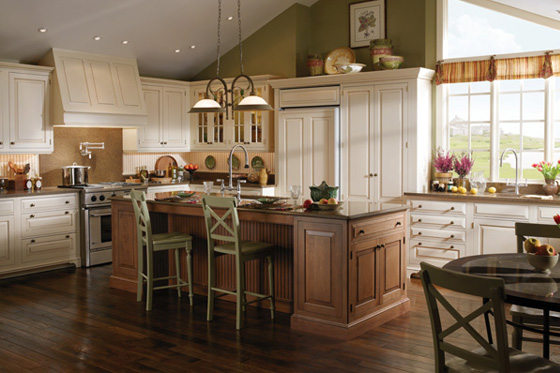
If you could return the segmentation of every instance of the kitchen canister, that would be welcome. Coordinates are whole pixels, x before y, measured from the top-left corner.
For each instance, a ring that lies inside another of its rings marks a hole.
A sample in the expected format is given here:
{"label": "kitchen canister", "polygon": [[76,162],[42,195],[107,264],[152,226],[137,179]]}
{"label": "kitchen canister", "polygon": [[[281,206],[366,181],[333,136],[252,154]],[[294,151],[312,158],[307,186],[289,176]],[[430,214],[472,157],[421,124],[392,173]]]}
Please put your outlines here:
{"label": "kitchen canister", "polygon": [[311,76],[315,76],[322,75],[323,73],[324,62],[320,54],[310,54],[309,56],[308,54],[307,65],[310,77]]}
{"label": "kitchen canister", "polygon": [[372,57],[373,65],[374,70],[382,70],[379,60],[381,57],[392,56],[392,41],[389,39],[375,39],[370,42],[370,53]]}

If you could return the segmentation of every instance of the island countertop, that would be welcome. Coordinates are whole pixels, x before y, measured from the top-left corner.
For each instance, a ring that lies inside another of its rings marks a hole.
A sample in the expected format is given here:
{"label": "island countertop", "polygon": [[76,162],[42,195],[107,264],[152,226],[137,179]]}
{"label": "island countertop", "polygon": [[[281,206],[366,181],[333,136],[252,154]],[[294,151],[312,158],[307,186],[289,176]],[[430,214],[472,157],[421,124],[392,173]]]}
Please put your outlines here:
{"label": "island countertop", "polygon": [[[239,211],[256,212],[270,214],[276,214],[290,216],[315,217],[332,219],[351,220],[378,216],[393,212],[400,212],[409,209],[409,206],[404,204],[378,203],[350,202],[346,202],[341,204],[339,208],[335,210],[323,210],[315,209],[307,210],[299,206],[295,207],[289,204],[274,206],[269,206],[262,204],[257,204],[252,207],[248,205],[238,207]],[[173,192],[168,192],[164,193],[155,193],[155,199],[148,199],[148,204],[186,207],[195,208],[201,208],[200,199],[203,194],[198,193],[192,198],[172,200],[164,200],[167,198],[173,198]],[[242,201],[256,200],[256,196],[242,195]],[[128,200],[130,197],[112,197],[113,200]],[[212,195],[221,195],[218,193]]]}
{"label": "island countertop", "polygon": [[0,198],[26,197],[29,196],[35,197],[39,196],[56,194],[75,193],[79,193],[80,189],[69,188],[49,187],[44,187],[35,191],[27,190],[5,190],[0,193]]}

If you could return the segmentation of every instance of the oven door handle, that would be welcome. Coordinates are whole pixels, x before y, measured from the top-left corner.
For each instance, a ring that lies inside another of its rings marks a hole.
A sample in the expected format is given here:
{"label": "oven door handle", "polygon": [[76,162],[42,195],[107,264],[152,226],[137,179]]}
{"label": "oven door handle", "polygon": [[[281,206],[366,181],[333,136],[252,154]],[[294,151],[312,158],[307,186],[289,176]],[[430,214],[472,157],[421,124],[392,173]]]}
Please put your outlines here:
{"label": "oven door handle", "polygon": [[90,212],[90,217],[101,217],[110,216],[111,214],[110,209],[108,212],[102,213],[96,213]]}

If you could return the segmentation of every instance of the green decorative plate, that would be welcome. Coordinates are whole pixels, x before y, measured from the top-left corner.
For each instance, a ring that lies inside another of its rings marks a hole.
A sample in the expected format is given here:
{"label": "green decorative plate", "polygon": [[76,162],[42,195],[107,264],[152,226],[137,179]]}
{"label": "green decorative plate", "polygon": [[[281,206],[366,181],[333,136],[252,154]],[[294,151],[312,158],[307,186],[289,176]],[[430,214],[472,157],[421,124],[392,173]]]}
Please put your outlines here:
{"label": "green decorative plate", "polygon": [[[240,165],[240,161],[238,157],[234,154],[232,158],[232,169],[234,170],[238,170]],[[227,160],[227,161],[229,167],[229,156]]]}
{"label": "green decorative plate", "polygon": [[262,168],[264,167],[264,163],[263,159],[259,156],[256,156],[252,158],[251,163],[251,167],[255,169],[258,168]]}
{"label": "green decorative plate", "polygon": [[216,160],[214,156],[208,155],[205,160],[205,165],[207,169],[214,169],[216,165]]}

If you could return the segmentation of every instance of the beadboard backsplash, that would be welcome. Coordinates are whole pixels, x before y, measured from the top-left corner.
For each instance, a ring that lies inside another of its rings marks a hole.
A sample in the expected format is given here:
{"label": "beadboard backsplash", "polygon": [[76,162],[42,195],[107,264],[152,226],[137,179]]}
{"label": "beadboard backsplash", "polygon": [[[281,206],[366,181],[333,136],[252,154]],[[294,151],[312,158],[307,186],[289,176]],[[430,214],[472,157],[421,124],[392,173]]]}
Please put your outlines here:
{"label": "beadboard backsplash", "polygon": [[0,177],[6,177],[13,180],[15,174],[8,166],[9,162],[15,163],[17,168],[22,168],[23,170],[25,164],[29,163],[31,172],[39,173],[39,156],[34,154],[17,154],[13,155],[5,154],[0,154]]}
{"label": "beadboard backsplash", "polygon": [[[191,163],[199,165],[199,170],[203,171],[222,172],[228,172],[228,161],[229,152],[186,152],[184,153],[127,153],[123,154],[123,175],[131,175],[136,174],[136,167],[146,166],[148,170],[153,170],[156,162],[159,157],[166,155],[172,156],[177,162],[179,166],[182,166]],[[262,158],[265,167],[272,173],[274,173],[274,153],[262,152],[249,152],[249,165],[254,156],[258,156]],[[247,170],[243,168],[244,162],[244,152],[240,150],[234,153],[239,159],[241,164],[239,170],[234,170],[234,173],[246,173],[252,169]],[[212,169],[208,169],[205,165],[205,161],[208,156],[213,156],[216,160],[216,166]]]}

